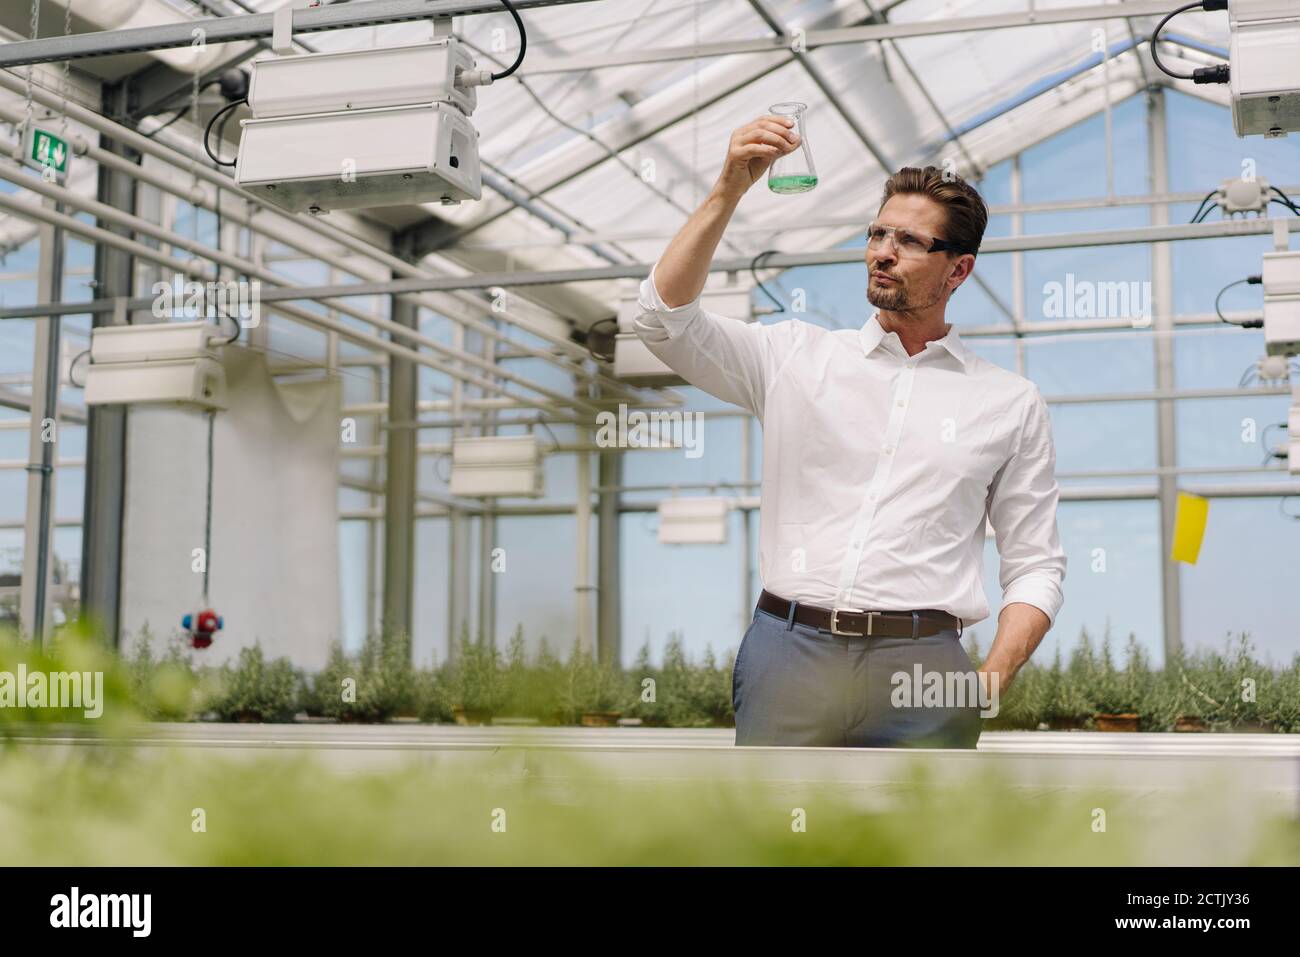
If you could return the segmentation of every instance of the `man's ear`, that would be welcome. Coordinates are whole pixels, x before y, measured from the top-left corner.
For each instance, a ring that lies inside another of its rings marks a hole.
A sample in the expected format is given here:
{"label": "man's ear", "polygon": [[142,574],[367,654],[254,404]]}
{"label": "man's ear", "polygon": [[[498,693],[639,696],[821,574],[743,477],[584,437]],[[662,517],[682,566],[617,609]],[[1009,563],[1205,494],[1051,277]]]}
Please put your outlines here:
{"label": "man's ear", "polygon": [[973,271],[975,259],[973,255],[967,253],[959,256],[954,263],[954,272],[949,276],[949,281],[956,280],[955,284],[950,287],[950,296],[966,280]]}

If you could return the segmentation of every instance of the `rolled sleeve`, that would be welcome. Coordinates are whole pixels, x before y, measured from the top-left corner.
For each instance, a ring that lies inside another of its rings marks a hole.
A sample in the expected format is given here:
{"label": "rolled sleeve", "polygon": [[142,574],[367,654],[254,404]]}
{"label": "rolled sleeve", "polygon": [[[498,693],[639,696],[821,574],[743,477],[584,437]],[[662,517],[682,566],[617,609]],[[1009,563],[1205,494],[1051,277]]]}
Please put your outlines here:
{"label": "rolled sleeve", "polygon": [[1050,629],[1063,603],[1063,585],[1067,561],[1060,542],[1057,518],[1059,488],[1055,478],[1055,454],[1047,405],[1035,385],[1025,416],[1016,450],[995,477],[990,489],[988,511],[1000,558],[1000,583],[1003,590],[1002,608],[1013,602],[1024,602],[1040,609],[1048,616]]}
{"label": "rolled sleeve", "polygon": [[687,382],[724,401],[740,406],[762,419],[766,390],[795,349],[799,323],[789,320],[767,325],[715,314],[701,306],[702,294],[682,306],[668,307],[660,295],[653,277],[659,262],[640,286],[637,314],[632,329],[649,350]]}

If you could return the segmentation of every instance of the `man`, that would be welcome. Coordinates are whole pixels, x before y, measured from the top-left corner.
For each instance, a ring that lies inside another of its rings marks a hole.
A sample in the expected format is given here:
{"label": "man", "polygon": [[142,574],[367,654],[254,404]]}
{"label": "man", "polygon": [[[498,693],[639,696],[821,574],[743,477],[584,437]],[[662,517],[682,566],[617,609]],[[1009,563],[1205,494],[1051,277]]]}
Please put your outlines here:
{"label": "man", "polygon": [[[877,310],[859,330],[830,330],[801,320],[748,324],[702,310],[699,301],[713,253],[740,199],[776,158],[797,148],[799,139],[789,119],[767,114],[733,132],[719,180],[642,282],[636,332],[649,349],[694,386],[754,413],[764,428],[759,570],[765,587],[737,655],[732,687],[739,745],[975,748],[984,715],[1039,644],[1061,608],[1066,559],[1058,537],[1054,447],[1046,404],[1035,384],[971,353],[944,317],[949,298],[972,273],[988,210],[973,187],[932,167],[902,169],[887,182],[878,216],[868,229],[866,298]],[[986,519],[996,534],[1003,599],[995,641],[978,671],[960,642],[962,630],[990,614],[981,582]]]}

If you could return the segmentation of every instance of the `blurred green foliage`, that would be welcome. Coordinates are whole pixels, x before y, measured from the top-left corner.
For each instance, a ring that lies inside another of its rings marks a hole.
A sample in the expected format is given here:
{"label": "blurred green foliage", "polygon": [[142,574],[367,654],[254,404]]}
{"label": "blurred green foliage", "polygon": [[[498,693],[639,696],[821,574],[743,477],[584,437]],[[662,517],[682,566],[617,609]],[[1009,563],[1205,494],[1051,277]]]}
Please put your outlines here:
{"label": "blurred green foliage", "polygon": [[[547,775],[471,774],[463,765],[416,760],[388,770],[330,770],[298,755],[233,759],[178,749],[87,748],[57,761],[35,746],[0,753],[0,859],[11,865],[78,866],[131,865],[297,866],[302,865],[1148,865],[1294,865],[1300,858],[1300,825],[1278,809],[1243,816],[1240,807],[1205,809],[1212,795],[1160,801],[1098,789],[1020,790],[983,773],[945,784],[920,760],[888,789],[864,802],[865,791],[827,784],[733,779],[617,780],[549,754]],[[1239,819],[1233,840],[1208,840],[1225,814]],[[1106,830],[1094,829],[1097,808],[1106,810]]]}

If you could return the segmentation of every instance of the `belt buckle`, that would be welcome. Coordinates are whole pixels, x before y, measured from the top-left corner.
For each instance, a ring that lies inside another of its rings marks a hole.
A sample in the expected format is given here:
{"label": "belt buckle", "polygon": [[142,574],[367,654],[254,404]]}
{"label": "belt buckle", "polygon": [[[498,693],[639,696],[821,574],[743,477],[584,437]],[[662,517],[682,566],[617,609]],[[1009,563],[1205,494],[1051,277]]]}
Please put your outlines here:
{"label": "belt buckle", "polygon": [[[864,609],[833,608],[831,612],[830,629],[833,635],[842,636],[871,636],[873,629],[873,616],[881,613],[877,611],[868,611]],[[868,615],[868,628],[865,633],[857,632],[840,631],[838,628],[838,613],[840,610],[856,613],[864,613]]]}

